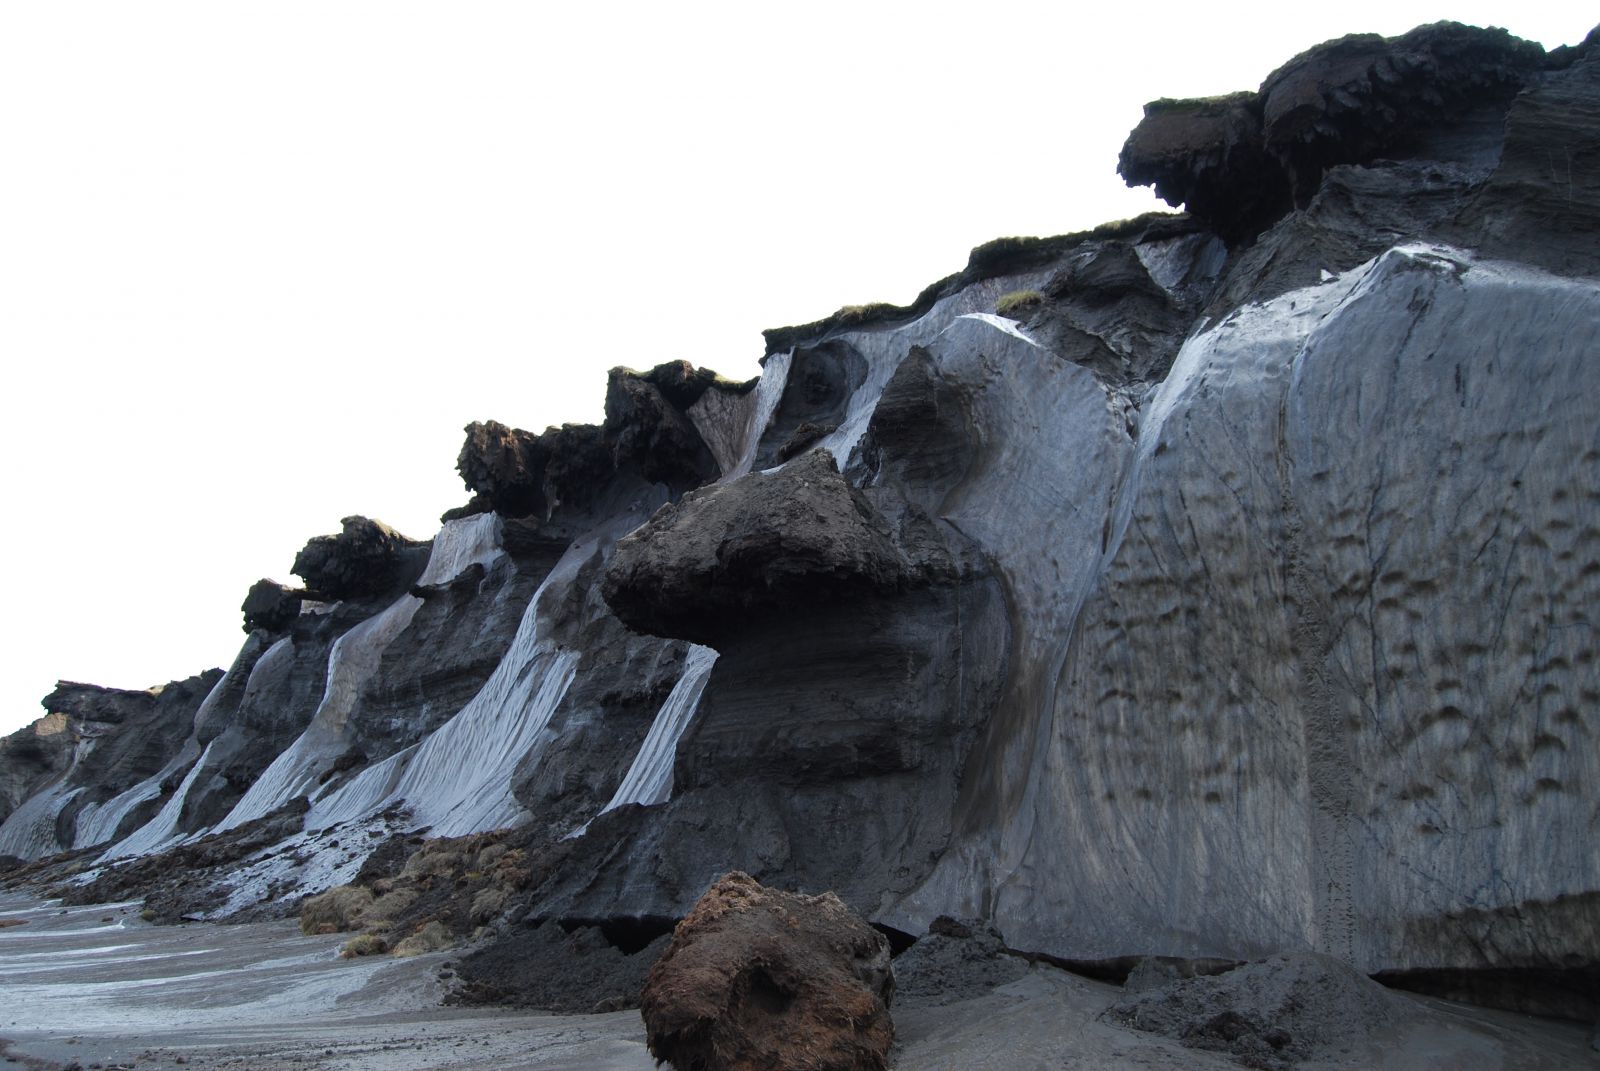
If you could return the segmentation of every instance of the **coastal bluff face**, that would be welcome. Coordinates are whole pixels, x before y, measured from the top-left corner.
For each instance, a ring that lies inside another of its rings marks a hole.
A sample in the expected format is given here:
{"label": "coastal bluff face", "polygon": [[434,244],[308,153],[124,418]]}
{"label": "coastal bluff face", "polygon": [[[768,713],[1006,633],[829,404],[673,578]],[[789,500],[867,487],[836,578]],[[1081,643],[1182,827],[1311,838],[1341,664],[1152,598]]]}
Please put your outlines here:
{"label": "coastal bluff face", "polygon": [[[1251,93],[1153,104],[1123,150],[1122,173],[1188,208],[1065,237],[995,241],[907,307],[868,306],[770,333],[760,381],[735,385],[681,362],[609,377],[605,422],[530,433],[488,421],[471,425],[457,465],[473,496],[426,545],[358,517],[302,552],[304,592],[258,584],[246,605],[249,638],[233,668],[155,694],[58,689],[48,716],[0,749],[0,854],[30,861],[70,849],[99,881],[123,860],[176,850],[223,861],[187,876],[185,913],[217,918],[266,914],[334,885],[378,881],[421,841],[511,827],[520,885],[473,916],[658,937],[730,869],[780,889],[827,890],[890,933],[921,934],[940,916],[982,920],[1017,950],[1109,971],[1145,956],[1212,962],[1314,952],[1392,982],[1553,1015],[1600,1014],[1600,679],[1593,613],[1600,595],[1600,41],[1548,52],[1500,33],[1441,23],[1398,38],[1348,37],[1297,56]],[[284,839],[259,850],[196,852],[205,837],[238,837],[270,817]]]}

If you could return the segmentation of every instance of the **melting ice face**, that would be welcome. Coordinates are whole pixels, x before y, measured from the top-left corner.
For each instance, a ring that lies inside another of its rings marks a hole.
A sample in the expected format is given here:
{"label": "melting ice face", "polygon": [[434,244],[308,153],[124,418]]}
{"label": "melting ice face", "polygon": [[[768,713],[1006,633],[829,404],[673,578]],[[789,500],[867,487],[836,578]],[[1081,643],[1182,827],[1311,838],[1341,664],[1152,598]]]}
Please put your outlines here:
{"label": "melting ice face", "polygon": [[509,648],[481,690],[456,715],[421,742],[365,769],[347,784],[314,802],[305,824],[311,829],[353,820],[404,801],[417,824],[430,825],[435,836],[453,836],[516,824],[524,815],[512,792],[513,776],[520,764],[537,761],[547,742],[545,730],[575,676],[580,653],[562,648],[549,633],[549,614],[541,613],[549,593],[565,590],[597,548],[599,535],[575,543],[545,578],[526,609]]}
{"label": "melting ice face", "polygon": [[39,858],[57,851],[56,828],[57,817],[70,801],[83,791],[81,787],[63,791],[58,786],[38,793],[17,807],[0,827],[0,855],[11,855],[26,859]]}
{"label": "melting ice face", "polygon": [[[309,727],[268,767],[216,828],[223,831],[264,816],[300,795],[315,791],[322,769],[345,748],[344,728],[361,690],[380,665],[384,651],[410,623],[422,601],[408,593],[377,614],[347,631],[332,647],[325,691]],[[420,586],[448,583],[474,564],[492,565],[503,554],[500,518],[487,513],[447,522],[435,538]],[[106,859],[146,853],[179,841],[178,822],[190,790],[209,759],[209,744],[176,792],[154,819],[105,854]],[[93,844],[85,836],[110,836],[129,809],[159,793],[159,783],[177,768],[172,766],[111,801],[91,815],[78,840],[80,844]],[[195,718],[199,727],[228,679],[224,677]],[[264,664],[277,650],[287,650],[287,640],[282,640],[260,660]]]}
{"label": "melting ice face", "polygon": [[[266,815],[301,794],[313,794],[328,763],[346,748],[346,724],[364,686],[378,671],[384,652],[410,624],[423,601],[408,593],[376,615],[350,629],[336,641],[331,652],[324,696],[307,730],[266,769],[217,829],[226,830]],[[417,584],[425,587],[449,582],[473,564],[490,564],[502,555],[499,517],[491,512],[446,523],[433,542],[428,563]]]}
{"label": "melting ice face", "polygon": [[673,766],[678,742],[694,714],[712,669],[720,654],[709,646],[693,645],[687,654],[683,673],[657,714],[639,751],[620,785],[601,813],[629,804],[651,806],[666,802],[670,798],[673,785]]}
{"label": "melting ice face", "polygon": [[117,858],[149,853],[164,847],[178,839],[178,822],[191,788],[205,767],[215,741],[209,744],[188,772],[178,788],[153,819],[101,856],[102,861]]}
{"label": "melting ice face", "polygon": [[769,355],[755,390],[755,399],[740,459],[737,465],[722,477],[723,482],[734,480],[750,472],[756,455],[760,440],[774,414],[786,388],[793,351]]}

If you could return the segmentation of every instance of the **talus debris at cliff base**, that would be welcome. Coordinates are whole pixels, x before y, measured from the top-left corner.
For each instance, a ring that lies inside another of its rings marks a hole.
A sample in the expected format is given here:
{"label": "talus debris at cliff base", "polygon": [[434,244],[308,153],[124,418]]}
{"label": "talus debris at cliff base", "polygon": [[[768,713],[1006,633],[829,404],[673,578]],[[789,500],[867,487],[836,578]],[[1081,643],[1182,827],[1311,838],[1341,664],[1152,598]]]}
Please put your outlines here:
{"label": "talus debris at cliff base", "polygon": [[[1187,964],[1314,952],[1390,982],[1543,1014],[1594,1018],[1600,977],[1600,860],[1595,855],[1600,680],[1591,618],[1600,568],[1600,61],[1595,40],[1548,52],[1499,32],[1439,23],[1393,39],[1359,35],[1311,49],[1238,96],[1153,103],[1121,154],[1122,173],[1188,208],[1065,237],[995,241],[907,307],[867,306],[769,334],[763,375],[752,386],[679,364],[608,377],[605,422],[530,433],[488,420],[470,426],[457,464],[471,497],[426,545],[358,517],[301,554],[303,589],[251,589],[246,645],[227,673],[140,699],[57,693],[47,718],[4,742],[0,854],[31,861],[73,849],[84,885],[173,849],[210,860],[195,880],[157,898],[162,913],[217,918],[294,912],[306,894],[395,880],[424,838],[464,838],[514,826],[515,886],[466,867],[433,875],[454,938],[483,940],[532,922],[649,944],[731,868],[776,888],[833,892],[884,931],[916,937],[943,915],[993,925],[1015,951],[1115,976],[1152,956]],[[282,839],[234,854],[271,817]],[[500,898],[491,918],[471,909],[483,892]]]}

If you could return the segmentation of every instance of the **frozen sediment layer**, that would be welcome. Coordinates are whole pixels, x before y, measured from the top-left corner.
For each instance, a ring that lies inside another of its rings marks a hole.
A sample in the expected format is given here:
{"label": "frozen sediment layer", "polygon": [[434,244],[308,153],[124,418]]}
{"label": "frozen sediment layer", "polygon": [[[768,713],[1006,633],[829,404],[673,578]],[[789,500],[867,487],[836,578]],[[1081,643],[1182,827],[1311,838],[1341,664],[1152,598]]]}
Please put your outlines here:
{"label": "frozen sediment layer", "polygon": [[101,804],[86,803],[77,815],[73,845],[73,849],[90,847],[111,840],[127,815],[140,805],[159,797],[163,781],[194,761],[199,756],[200,750],[191,737],[157,773]]}
{"label": "frozen sediment layer", "polygon": [[[422,601],[409,593],[338,638],[329,657],[330,668],[322,699],[309,728],[271,763],[215,830],[228,829],[269,813],[298,796],[316,788],[321,771],[348,746],[343,729],[363,684],[377,668],[384,649],[408,624]],[[146,853],[212,831],[212,827],[183,834],[177,825],[192,789],[212,773],[213,743],[222,727],[214,723],[218,697],[227,694],[240,667],[237,663],[212,691],[195,716],[195,731],[185,749],[207,745],[172,798],[155,818],[104,854],[104,860]],[[474,564],[491,564],[504,553],[500,543],[500,519],[492,513],[447,522],[436,538],[419,585],[444,584]],[[247,693],[258,676],[270,680],[295,653],[292,640],[284,636],[249,666]],[[183,766],[176,760],[160,774],[124,795],[137,797]],[[128,810],[150,795],[112,802],[128,802]],[[96,819],[96,827],[109,824],[109,814]],[[95,843],[79,837],[79,846]],[[215,761],[226,761],[226,750]]]}
{"label": "frozen sediment layer", "polygon": [[768,357],[757,385],[751,394],[752,400],[749,404],[749,414],[740,445],[737,462],[720,477],[724,481],[733,480],[750,472],[756,457],[759,444],[781,400],[787,383],[792,354],[784,351]]}
{"label": "frozen sediment layer", "polygon": [[629,804],[651,806],[665,802],[671,796],[673,767],[677,744],[693,717],[718,655],[714,649],[700,645],[692,645],[686,657],[682,675],[664,702],[629,769],[613,796],[601,813]]}
{"label": "frozen sediment layer", "polygon": [[429,826],[434,836],[455,836],[517,824],[523,813],[512,792],[512,776],[521,762],[531,757],[550,718],[573,681],[579,652],[514,644],[512,652],[478,698],[426,740],[368,769],[347,785],[314,804],[306,824],[321,827],[355,819],[394,804],[406,804],[416,823]]}
{"label": "frozen sediment layer", "polygon": [[[546,598],[562,598],[603,542],[617,534],[604,529],[574,543],[545,579],[527,607],[509,649],[481,690],[462,710],[424,740],[364,770],[344,786],[314,801],[305,826],[315,829],[361,818],[396,804],[405,804],[416,824],[431,826],[434,836],[452,836],[517,824],[525,814],[512,793],[513,775],[520,767],[538,762],[548,741],[545,731],[556,708],[574,680],[580,653],[563,647],[550,634]],[[637,517],[625,516],[627,526],[637,524]]]}
{"label": "frozen sediment layer", "polygon": [[751,427],[755,423],[760,393],[758,388],[740,394],[718,389],[708,389],[685,413],[717,463],[719,473],[726,476],[735,470],[748,452],[748,445],[752,440]]}
{"label": "frozen sediment layer", "polygon": [[[218,831],[234,828],[271,812],[298,796],[313,793],[329,763],[351,745],[346,726],[363,688],[378,670],[384,651],[409,626],[423,600],[408,593],[377,614],[350,629],[333,644],[323,699],[306,731],[268,766],[218,827]],[[446,583],[474,564],[490,564],[502,555],[499,516],[490,512],[447,522],[434,541],[427,566],[418,582],[419,587]]]}
{"label": "frozen sediment layer", "polygon": [[349,745],[345,733],[348,717],[363,687],[376,671],[385,649],[408,625],[422,601],[408,593],[374,616],[358,624],[336,640],[330,654],[325,692],[311,723],[303,733],[269,765],[217,827],[221,832],[265,815],[298,796],[313,792],[324,769]]}
{"label": "frozen sediment layer", "polygon": [[214,746],[214,741],[206,746],[181,783],[154,818],[102,854],[100,862],[152,853],[169,847],[184,838],[179,831],[179,820],[190,791],[200,774],[206,769],[208,757]]}
{"label": "frozen sediment layer", "polygon": [[[270,898],[285,885],[311,893],[353,880],[366,858],[365,842],[401,828],[429,827],[430,836],[452,836],[515,825],[526,816],[512,791],[516,773],[523,763],[536,763],[546,743],[549,721],[573,682],[580,653],[561,646],[545,633],[549,612],[541,619],[541,598],[553,583],[558,600],[595,548],[591,542],[559,563],[528,605],[511,646],[483,688],[456,716],[418,743],[371,766],[344,785],[314,800],[302,833],[257,852],[234,871],[226,899],[202,913],[217,920]],[[386,813],[393,807],[404,808],[401,814]]]}
{"label": "frozen sediment layer", "polygon": [[[1561,961],[1600,950],[1600,856],[1573,848],[1594,841],[1600,768],[1596,626],[1590,614],[1600,598],[1600,400],[1591,386],[1600,354],[1600,287],[1441,248],[1409,245],[1385,256],[1297,360],[1284,409],[1292,553],[1287,575],[1302,652],[1301,708],[1318,875],[1314,922],[1317,945],[1367,970],[1428,965],[1451,915],[1500,914],[1516,921],[1481,954],[1518,962]],[[1346,466],[1369,475],[1363,482],[1335,478]]]}
{"label": "frozen sediment layer", "polygon": [[[901,911],[906,929],[934,914],[988,911],[1013,945],[1087,959],[1132,953],[1237,957],[1289,947],[1329,952],[1366,971],[1434,966],[1556,966],[1600,948],[1600,857],[1573,847],[1591,842],[1597,777],[1593,606],[1600,586],[1600,400],[1588,388],[1600,350],[1600,287],[1435,246],[1404,245],[1327,283],[1240,309],[1190,339],[1148,406],[1137,443],[1117,444],[1084,392],[1075,409],[1059,394],[1030,421],[1018,394],[1003,425],[1052,436],[1075,423],[1053,464],[985,466],[949,504],[947,515],[988,547],[1012,581],[1022,668],[965,785],[962,837]],[[1046,481],[1024,502],[998,471]],[[1050,503],[1082,505],[1081,520]],[[1085,472],[1073,494],[1067,470]]]}
{"label": "frozen sediment layer", "polygon": [[[150,820],[101,854],[100,862],[142,854],[172,845],[187,837],[179,828],[182,815],[191,802],[191,792],[213,772],[213,764],[219,760],[217,742],[226,739],[218,700],[235,686],[235,679],[241,671],[245,677],[243,690],[248,696],[259,677],[265,679],[294,658],[293,641],[287,635],[275,641],[259,658],[237,660],[196,712],[193,732],[174,761],[168,764],[172,770],[158,774],[157,784],[182,766],[180,759],[194,747],[199,754],[170,798]],[[201,835],[208,830],[196,830],[194,835]]]}
{"label": "frozen sediment layer", "polygon": [[487,512],[445,523],[434,539],[427,565],[417,583],[420,587],[448,583],[474,564],[491,565],[503,555],[501,520],[498,514]]}
{"label": "frozen sediment layer", "polygon": [[[260,658],[250,657],[259,641],[253,638],[247,641],[244,650],[207,695],[194,714],[190,733],[181,746],[162,767],[149,777],[102,804],[85,804],[78,814],[72,848],[77,849],[91,847],[111,840],[128,814],[142,804],[159,797],[164,782],[197,761],[205,747],[223,730],[225,699],[242,687],[241,676],[246,680],[271,649]],[[286,650],[289,645],[286,639],[279,641],[279,650]]]}
{"label": "frozen sediment layer", "polygon": [[1225,244],[1214,236],[1202,233],[1155,241],[1139,242],[1134,248],[1134,253],[1154,282],[1166,292],[1177,292],[1197,279],[1213,279],[1219,276],[1226,265],[1227,251]]}
{"label": "frozen sediment layer", "polygon": [[771,430],[779,413],[792,403],[788,392],[806,393],[796,382],[805,378],[803,362],[813,349],[843,349],[860,380],[850,391],[832,429],[813,445],[831,452],[842,471],[850,465],[884,390],[912,346],[927,346],[958,319],[968,315],[991,316],[997,300],[1007,292],[1040,288],[1050,276],[1050,271],[1031,271],[982,280],[939,299],[922,314],[904,324],[870,324],[859,327],[838,327],[796,349],[775,351],[765,358],[761,377],[754,391],[744,449],[738,464],[724,474],[721,483],[749,474],[761,458],[770,456],[779,443],[761,441]]}
{"label": "frozen sediment layer", "polygon": [[[128,814],[135,808],[160,796],[160,783],[193,760],[200,748],[186,742],[158,771],[99,804],[82,798],[98,787],[97,782],[106,766],[96,763],[105,727],[76,721],[73,730],[77,735],[68,767],[57,775],[52,785],[28,799],[0,825],[0,855],[9,854],[32,860],[67,850],[88,847],[109,841]],[[221,681],[210,690],[213,695]]]}
{"label": "frozen sediment layer", "polygon": [[[960,319],[970,316],[991,317],[998,298],[1011,291],[1037,289],[1045,284],[1050,272],[1030,272],[984,280],[942,298],[913,322],[890,329],[867,328],[842,331],[831,337],[845,343],[866,360],[866,369],[862,385],[852,393],[839,426],[816,445],[830,451],[841,471],[846,470],[876,410],[885,388],[912,346],[929,346]],[[1012,323],[998,316],[994,325]]]}
{"label": "frozen sediment layer", "polygon": [[67,788],[59,784],[35,793],[15,809],[0,826],[0,855],[8,855],[30,860],[52,854],[59,850],[57,838],[57,820],[63,810],[83,791],[83,786]]}

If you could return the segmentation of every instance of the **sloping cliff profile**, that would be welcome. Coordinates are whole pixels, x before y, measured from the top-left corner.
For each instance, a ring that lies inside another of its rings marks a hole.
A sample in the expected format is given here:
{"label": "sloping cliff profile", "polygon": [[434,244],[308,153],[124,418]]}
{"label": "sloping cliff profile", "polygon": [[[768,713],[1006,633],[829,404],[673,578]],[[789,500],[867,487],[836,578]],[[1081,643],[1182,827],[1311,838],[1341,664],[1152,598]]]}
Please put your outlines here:
{"label": "sloping cliff profile", "polygon": [[1114,975],[1147,957],[1233,962],[1282,952],[1327,954],[1383,980],[1542,1014],[1594,1018],[1600,985],[1600,678],[1593,615],[1600,589],[1600,36],[1550,52],[1501,32],[1438,23],[1398,38],[1348,37],[1295,57],[1249,94],[1151,104],[1121,153],[1120,173],[1185,209],[1057,238],[996,240],[907,307],[867,306],[769,333],[760,379],[737,385],[684,363],[610,374],[603,422],[530,433],[489,421],[470,426],[457,465],[472,497],[424,544],[362,517],[310,542],[294,562],[303,590],[258,583],[244,605],[247,638],[233,666],[142,693],[65,683],[45,700],[46,717],[0,744],[0,849],[16,879],[47,874],[84,898],[145,895],[164,913],[217,920],[294,912],[305,896],[352,883],[378,895],[457,856],[467,909],[435,912],[456,938],[507,939],[545,919],[638,946],[667,931],[715,878],[735,868],[776,887],[830,891],[902,941],[944,916],[984,920],[1016,951]]}

